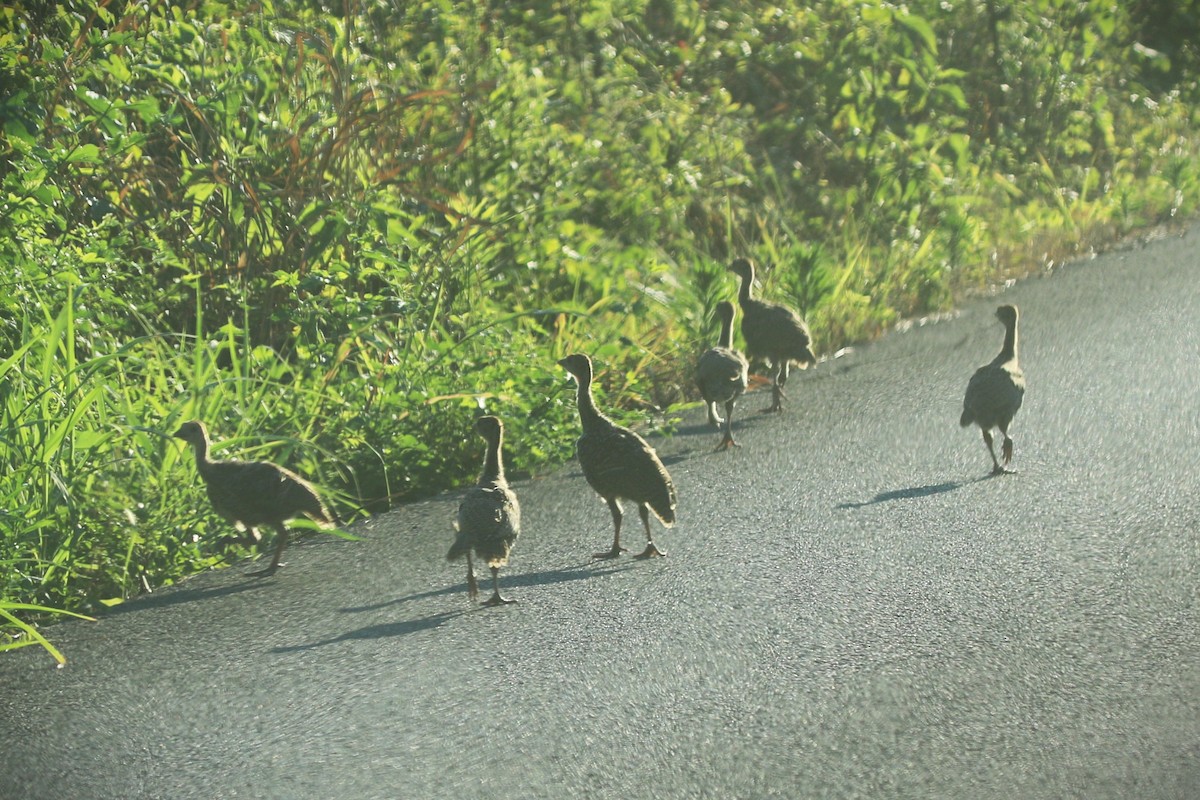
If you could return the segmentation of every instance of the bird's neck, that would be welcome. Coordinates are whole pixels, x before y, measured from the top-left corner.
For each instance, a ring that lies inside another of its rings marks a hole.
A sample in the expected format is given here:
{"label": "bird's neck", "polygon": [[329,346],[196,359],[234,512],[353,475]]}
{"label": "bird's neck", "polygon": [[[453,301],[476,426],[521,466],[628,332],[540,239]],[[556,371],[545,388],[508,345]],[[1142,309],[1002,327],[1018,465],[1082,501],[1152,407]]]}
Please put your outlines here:
{"label": "bird's neck", "polygon": [[1006,332],[1005,337],[1001,351],[997,358],[997,362],[1001,363],[1016,360],[1018,355],[1018,334],[1016,321],[1014,321],[1006,326]]}
{"label": "bird's neck", "polygon": [[592,393],[591,385],[592,381],[590,377],[585,380],[579,380],[577,388],[577,403],[582,425],[585,431],[599,423],[603,423],[606,419],[596,407]]}
{"label": "bird's neck", "polygon": [[744,305],[752,300],[751,293],[754,276],[752,271],[740,276],[741,280],[738,297],[740,304]]}
{"label": "bird's neck", "polygon": [[733,327],[733,321],[731,317],[726,317],[722,319],[721,331],[718,341],[718,346],[728,349],[732,349]]}
{"label": "bird's neck", "polygon": [[502,435],[498,435],[494,440],[489,439],[485,455],[483,470],[480,479],[480,483],[505,483],[505,478],[502,455]]}
{"label": "bird's neck", "polygon": [[205,439],[201,439],[194,443],[194,453],[197,469],[201,474],[205,474],[209,471],[213,464],[208,455],[209,447],[209,442]]}

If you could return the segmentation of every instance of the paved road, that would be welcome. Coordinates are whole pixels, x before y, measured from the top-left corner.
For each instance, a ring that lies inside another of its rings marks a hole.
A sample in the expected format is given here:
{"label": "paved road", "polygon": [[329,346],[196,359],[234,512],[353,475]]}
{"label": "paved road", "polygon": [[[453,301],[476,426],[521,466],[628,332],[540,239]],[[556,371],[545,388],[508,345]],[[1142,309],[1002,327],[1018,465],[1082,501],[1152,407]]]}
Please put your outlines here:
{"label": "paved road", "polygon": [[[459,567],[443,562],[457,497],[440,498],[365,522],[361,544],[324,537],[290,551],[290,565],[273,580],[247,579],[244,567],[206,575],[112,612],[96,624],[64,623],[53,634],[71,661],[63,671],[31,648],[0,657],[0,796],[7,798],[870,798],[1200,798],[1200,477],[1200,229],[1029,279],[1002,295],[1022,308],[1022,359],[1030,387],[1015,428],[1017,475],[994,478],[979,433],[956,426],[970,370],[998,352],[1002,330],[991,314],[997,297],[969,303],[957,318],[896,334],[794,380],[784,417],[746,415],[738,428],[740,451],[711,454],[718,437],[692,414],[674,437],[656,442],[679,486],[681,522],[658,537],[670,557],[649,562],[588,563],[585,556],[610,541],[609,515],[573,468],[519,485],[526,528],[504,582],[518,606],[469,609]],[[741,406],[750,412],[768,403],[760,393]]]}

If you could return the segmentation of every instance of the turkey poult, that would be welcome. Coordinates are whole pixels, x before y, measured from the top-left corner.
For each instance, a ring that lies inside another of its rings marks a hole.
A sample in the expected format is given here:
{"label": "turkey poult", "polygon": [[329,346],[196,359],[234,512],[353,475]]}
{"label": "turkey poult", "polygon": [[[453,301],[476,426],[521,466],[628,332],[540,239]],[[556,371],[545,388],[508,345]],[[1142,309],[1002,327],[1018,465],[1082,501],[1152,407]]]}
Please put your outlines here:
{"label": "turkey poult", "polygon": [[[965,394],[960,425],[966,427],[974,423],[979,426],[993,462],[993,475],[1011,472],[1007,467],[1013,455],[1013,441],[1008,433],[1008,428],[1015,414],[1021,406],[1026,385],[1018,360],[1018,309],[1012,305],[1002,305],[996,309],[996,317],[1004,324],[1006,330],[1002,350],[991,362],[977,369],[970,380]],[[998,428],[1004,438],[1002,448],[1003,461],[998,461],[994,450],[992,428]]]}
{"label": "turkey poult", "polygon": [[503,423],[496,416],[484,416],[476,419],[475,428],[486,441],[484,466],[477,486],[470,489],[459,506],[455,526],[458,535],[447,554],[447,559],[453,561],[466,555],[468,592],[472,602],[478,598],[478,586],[473,568],[472,551],[487,562],[492,574],[494,593],[483,605],[492,606],[517,602],[501,595],[498,579],[499,568],[507,564],[509,554],[520,532],[520,509],[516,495],[509,487],[505,478],[502,453],[503,437]]}
{"label": "turkey poult", "polygon": [[608,505],[614,522],[614,539],[610,550],[594,554],[594,558],[614,558],[627,550],[620,545],[622,514],[619,498],[637,503],[647,540],[647,547],[638,557],[643,558],[666,555],[653,543],[648,517],[652,510],[665,527],[673,526],[675,520],[676,500],[675,488],[667,471],[649,444],[636,433],[618,425],[606,417],[596,408],[591,390],[593,371],[591,359],[583,354],[572,354],[558,361],[577,381],[577,401],[582,427],[582,434],[577,441],[577,456],[586,480]]}
{"label": "turkey poult", "polygon": [[245,531],[244,535],[233,539],[247,545],[257,545],[261,540],[257,528],[262,525],[272,525],[277,531],[277,541],[271,563],[256,575],[271,575],[278,569],[288,538],[287,520],[304,516],[325,527],[331,527],[337,523],[312,485],[291,471],[270,462],[260,461],[213,461],[208,456],[210,443],[206,427],[201,421],[195,420],[183,423],[173,436],[187,442],[193,447],[198,471],[205,483],[208,496],[218,514]]}
{"label": "turkey poult", "polygon": [[[732,413],[737,400],[746,390],[748,383],[748,363],[741,353],[732,348],[732,331],[735,309],[731,302],[723,301],[717,304],[716,310],[721,322],[721,332],[716,346],[706,351],[700,358],[697,365],[696,382],[706,405],[709,421],[717,428],[724,426],[724,435],[716,450],[739,446],[732,436]],[[725,404],[726,418],[721,420],[717,410],[717,403]]]}
{"label": "turkey poult", "polygon": [[751,295],[754,278],[754,267],[747,259],[737,258],[728,269],[738,275],[741,281],[738,298],[743,314],[741,328],[746,344],[747,355],[752,359],[764,359],[776,367],[773,383],[773,403],[765,412],[778,412],[782,410],[782,400],[791,362],[796,362],[802,369],[818,363],[812,349],[812,337],[804,321],[796,312],[785,306],[754,299]]}

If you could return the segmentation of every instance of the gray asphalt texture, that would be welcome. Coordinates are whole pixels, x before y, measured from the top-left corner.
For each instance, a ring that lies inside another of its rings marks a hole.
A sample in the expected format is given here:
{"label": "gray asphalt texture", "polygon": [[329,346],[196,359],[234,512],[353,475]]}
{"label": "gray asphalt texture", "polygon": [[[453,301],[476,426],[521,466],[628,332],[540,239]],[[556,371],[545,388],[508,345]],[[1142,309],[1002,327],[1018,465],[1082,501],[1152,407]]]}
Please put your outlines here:
{"label": "gray asphalt texture", "polygon": [[[1200,478],[1200,229],[1066,266],[967,305],[952,319],[913,327],[793,378],[784,415],[759,415],[770,393],[755,392],[740,403],[735,452],[710,453],[719,438],[696,409],[670,437],[653,440],[679,488],[679,525],[656,535],[668,558],[594,563],[587,556],[610,543],[610,516],[572,464],[547,477],[517,483],[525,527],[502,581],[516,605],[485,610],[467,603],[463,565],[444,562],[459,495],[440,497],[358,524],[358,544],[322,536],[294,546],[274,579],[248,578],[252,564],[208,574],[106,613],[98,622],[58,624],[49,631],[70,661],[61,671],[36,647],[0,656],[0,797],[17,798],[1005,798],[1200,798]],[[1003,331],[992,311],[1002,301],[1022,308],[1021,358],[1030,389],[1014,425],[1016,475],[995,477],[978,430],[957,427],[970,372],[999,352]],[[629,507],[626,542],[636,551],[642,543],[635,510]]]}

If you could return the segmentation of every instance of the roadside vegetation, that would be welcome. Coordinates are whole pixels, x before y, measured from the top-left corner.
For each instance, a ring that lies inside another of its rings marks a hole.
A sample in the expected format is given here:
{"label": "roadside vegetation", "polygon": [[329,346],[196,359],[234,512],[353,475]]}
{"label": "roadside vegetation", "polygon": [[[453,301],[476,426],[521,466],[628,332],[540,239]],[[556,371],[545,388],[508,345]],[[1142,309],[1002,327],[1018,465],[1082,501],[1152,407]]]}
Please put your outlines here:
{"label": "roadside vegetation", "polygon": [[666,0],[321,2],[67,2],[5,5],[0,18],[0,628],[28,644],[31,605],[86,613],[236,557],[217,546],[227,526],[213,515],[184,445],[168,436],[184,419],[204,418],[224,455],[273,459],[315,479],[345,521],[473,480],[479,453],[470,420],[483,409],[506,420],[509,473],[535,472],[569,457],[577,429],[570,386],[554,360],[577,349],[597,359],[604,405],[634,420],[663,419],[694,399],[690,376],[696,356],[716,338],[715,304],[736,291],[727,262],[744,255],[758,262],[764,293],[802,309],[824,354],[878,335],[902,318],[946,310],[966,293],[1111,243],[1138,230],[1195,216],[1200,194],[1200,30],[1187,4],[1090,0],[949,0],[796,2]]}

